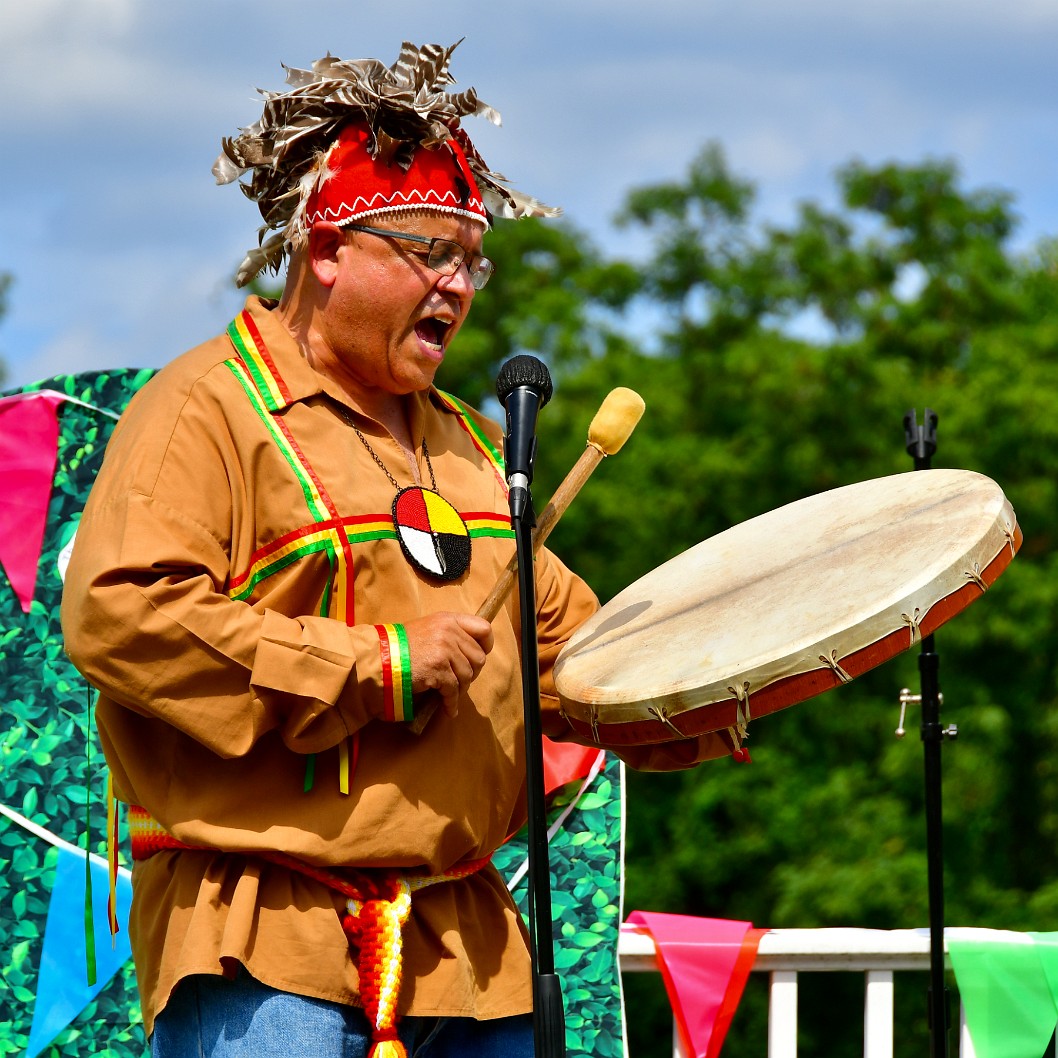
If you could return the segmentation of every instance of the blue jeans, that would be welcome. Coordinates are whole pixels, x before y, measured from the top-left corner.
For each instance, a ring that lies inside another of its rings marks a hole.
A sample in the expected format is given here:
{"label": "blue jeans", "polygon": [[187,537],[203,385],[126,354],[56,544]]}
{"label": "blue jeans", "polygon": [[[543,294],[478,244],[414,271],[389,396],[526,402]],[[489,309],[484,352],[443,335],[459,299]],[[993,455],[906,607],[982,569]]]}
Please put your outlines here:
{"label": "blue jeans", "polygon": [[[167,1006],[156,1019],[151,1041],[151,1058],[365,1058],[371,1046],[371,1028],[361,1009],[279,991],[256,981],[243,969],[234,981],[206,974],[183,979]],[[461,1058],[474,1054],[496,1058],[532,1058],[534,1051],[532,1015],[481,1021],[465,1018],[402,1018],[398,1031],[410,1058]]]}

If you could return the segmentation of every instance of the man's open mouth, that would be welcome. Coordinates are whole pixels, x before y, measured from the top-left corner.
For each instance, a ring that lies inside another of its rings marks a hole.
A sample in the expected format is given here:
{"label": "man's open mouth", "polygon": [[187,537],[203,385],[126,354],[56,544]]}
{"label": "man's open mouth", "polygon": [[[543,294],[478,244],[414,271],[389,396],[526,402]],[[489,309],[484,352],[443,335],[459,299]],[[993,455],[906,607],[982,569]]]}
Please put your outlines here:
{"label": "man's open mouth", "polygon": [[428,317],[419,321],[414,328],[417,335],[423,343],[442,352],[445,345],[445,337],[451,325],[451,322],[435,317]]}

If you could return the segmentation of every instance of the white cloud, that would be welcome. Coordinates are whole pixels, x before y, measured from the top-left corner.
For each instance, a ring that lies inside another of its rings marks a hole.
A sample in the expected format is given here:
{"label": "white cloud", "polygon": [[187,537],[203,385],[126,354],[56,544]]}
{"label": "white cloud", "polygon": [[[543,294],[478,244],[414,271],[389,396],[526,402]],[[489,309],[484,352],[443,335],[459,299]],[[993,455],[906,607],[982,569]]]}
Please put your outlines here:
{"label": "white cloud", "polygon": [[6,97],[18,101],[7,116],[16,129],[23,120],[35,121],[47,116],[61,118],[63,109],[76,112],[99,103],[112,102],[130,64],[128,52],[137,22],[135,0],[35,0],[31,3],[7,3],[0,7],[0,89]]}
{"label": "white cloud", "polygon": [[33,3],[9,3],[0,8],[0,34],[7,45],[17,49],[50,41],[60,47],[66,42],[80,42],[101,33],[126,33],[134,26],[137,5],[136,0],[33,0]]}

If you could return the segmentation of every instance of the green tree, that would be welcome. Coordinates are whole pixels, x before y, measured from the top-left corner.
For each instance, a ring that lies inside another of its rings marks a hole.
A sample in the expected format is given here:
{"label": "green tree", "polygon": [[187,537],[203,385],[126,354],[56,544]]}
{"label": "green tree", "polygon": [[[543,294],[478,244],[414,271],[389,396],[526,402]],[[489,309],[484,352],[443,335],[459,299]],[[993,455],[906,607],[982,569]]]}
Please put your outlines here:
{"label": "green tree", "polygon": [[[706,147],[684,181],[632,192],[621,222],[641,227],[652,241],[635,300],[664,319],[648,354],[614,328],[604,348],[565,365],[558,397],[542,421],[550,454],[538,474],[542,496],[574,460],[595,404],[612,385],[630,385],[645,397],[648,414],[620,456],[599,470],[555,533],[555,546],[606,598],[670,556],[732,524],[822,489],[912,468],[903,448],[902,417],[908,408],[930,406],[941,414],[937,465],[976,469],[998,480],[1013,503],[1026,536],[1022,553],[989,596],[937,634],[947,719],[960,723],[960,740],[944,749],[948,922],[1026,929],[1052,929],[1057,895],[1055,833],[1056,562],[1052,527],[1058,464],[1058,280],[1053,243],[1020,255],[1011,248],[1014,218],[1009,194],[962,189],[953,163],[929,161],[917,166],[851,164],[837,174],[843,205],[835,213],[809,202],[786,229],[752,222],[752,186],[730,173],[718,147]],[[907,654],[853,684],[752,725],[754,765],[717,761],[675,776],[629,775],[628,906],[752,920],[761,926],[921,926],[928,920],[921,755],[917,739],[893,740],[899,688],[918,685],[914,656]],[[819,994],[817,1011],[805,1010],[805,1053],[843,1055],[857,1050],[833,1039],[833,995]],[[757,1053],[762,1032],[760,1002],[739,1015],[749,1032],[729,1040],[728,1055]],[[667,1029],[652,1023],[633,1054],[667,1053]],[[855,1042],[859,1015],[852,1016],[843,1036]],[[813,340],[797,338],[808,320]]]}

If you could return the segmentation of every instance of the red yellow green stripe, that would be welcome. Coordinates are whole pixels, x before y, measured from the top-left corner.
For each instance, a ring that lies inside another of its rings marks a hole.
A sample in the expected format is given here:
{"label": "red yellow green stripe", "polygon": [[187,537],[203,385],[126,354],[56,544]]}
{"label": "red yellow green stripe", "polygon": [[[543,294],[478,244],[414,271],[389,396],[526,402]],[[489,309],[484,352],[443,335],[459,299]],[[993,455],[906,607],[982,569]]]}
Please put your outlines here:
{"label": "red yellow green stripe", "polygon": [[474,445],[490,464],[506,494],[507,484],[503,457],[501,452],[494,446],[487,435],[470,415],[466,405],[450,394],[440,391],[436,391],[443,405],[457,415],[460,425],[468,435]]}
{"label": "red yellow green stripe", "polygon": [[244,309],[229,325],[228,335],[240,357],[252,376],[256,387],[271,413],[291,402],[292,398],[268,351],[265,343],[250,313]]}
{"label": "red yellow green stripe", "polygon": [[467,527],[469,535],[474,538],[481,537],[491,537],[514,538],[514,531],[511,526],[509,514],[500,514],[488,512],[468,512],[461,515]]}
{"label": "red yellow green stripe", "polygon": [[[228,593],[231,598],[242,600],[249,598],[258,584],[303,557],[331,549],[334,543],[334,526],[329,521],[299,528],[273,541],[255,553],[248,568],[231,579]],[[393,540],[397,537],[391,514],[387,512],[346,517],[340,520],[348,540],[355,545],[377,540]],[[509,515],[489,512],[468,512],[461,515],[471,537],[513,538]]]}
{"label": "red yellow green stripe", "polygon": [[309,474],[302,465],[299,454],[288,440],[288,432],[281,428],[281,420],[277,420],[270,412],[252,375],[242,360],[233,358],[226,361],[226,365],[240,383],[258,416],[266,427],[273,440],[298,480],[311,516],[317,523],[327,518],[327,508],[314,475]]}
{"label": "red yellow green stripe", "polygon": [[352,543],[360,543],[371,540],[396,537],[391,515],[380,514],[354,517],[305,526],[286,534],[258,550],[252,557],[249,568],[233,577],[229,585],[229,596],[236,599],[247,599],[259,583],[306,555],[334,549],[336,538],[336,524],[341,523],[344,537]]}
{"label": "red yellow green stripe", "polygon": [[244,600],[250,597],[259,583],[307,555],[321,552],[333,553],[336,547],[333,529],[316,530],[313,526],[299,531],[299,535],[282,546],[269,548],[268,553],[257,558],[246,572],[233,579],[229,586],[228,594],[232,599]]}
{"label": "red yellow green stripe", "polygon": [[[229,327],[229,337],[240,356],[225,362],[242,387],[256,412],[300,484],[310,515],[324,534],[307,544],[302,553],[325,551],[335,572],[334,581],[337,588],[337,617],[351,625],[355,621],[351,587],[352,555],[349,541],[334,503],[281,416],[275,412],[290,399],[288,390],[271,359],[261,337],[248,313],[244,312]],[[331,583],[330,579],[321,598],[320,613],[326,615],[331,611]],[[285,562],[270,571],[274,572],[296,559],[297,555],[287,555]]]}
{"label": "red yellow green stripe", "polygon": [[363,543],[374,540],[396,538],[396,532],[391,511],[386,513],[362,515],[346,517],[342,519],[342,524],[349,538],[352,543]]}
{"label": "red yellow green stripe", "polygon": [[409,649],[404,627],[398,624],[383,624],[374,626],[379,636],[384,696],[384,719],[392,721],[411,721],[414,717],[414,710],[411,687],[412,679]]}

